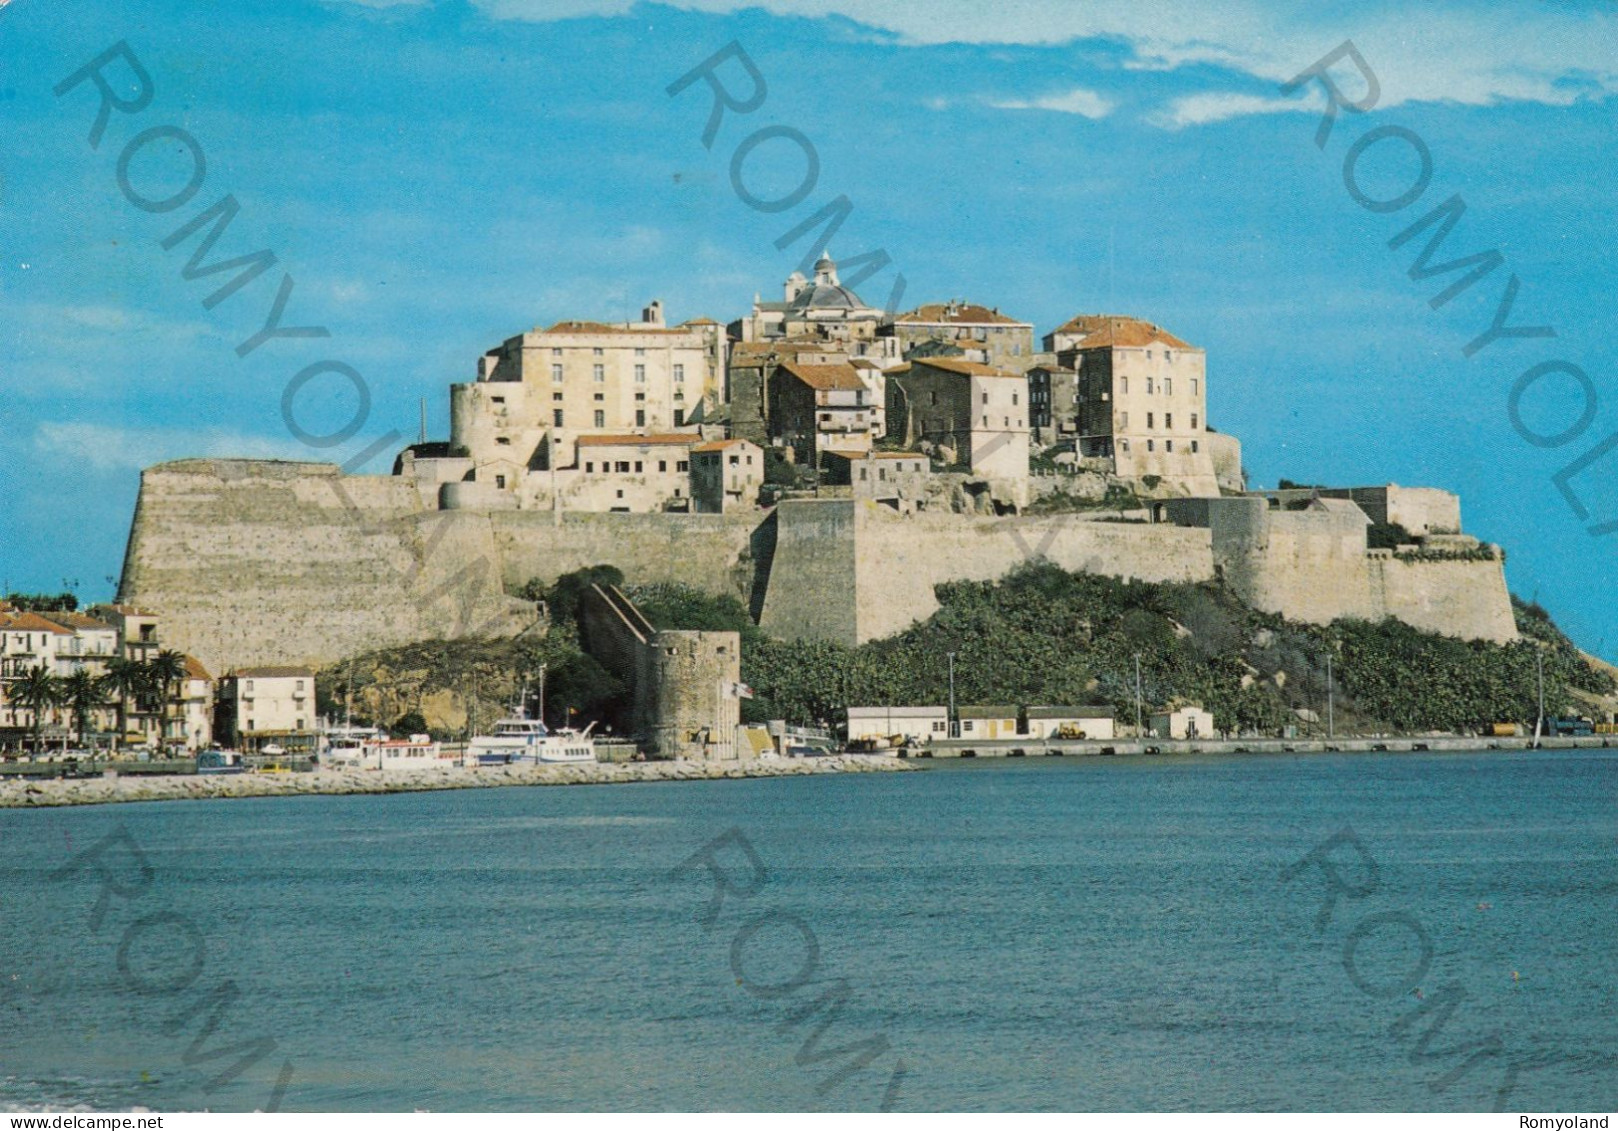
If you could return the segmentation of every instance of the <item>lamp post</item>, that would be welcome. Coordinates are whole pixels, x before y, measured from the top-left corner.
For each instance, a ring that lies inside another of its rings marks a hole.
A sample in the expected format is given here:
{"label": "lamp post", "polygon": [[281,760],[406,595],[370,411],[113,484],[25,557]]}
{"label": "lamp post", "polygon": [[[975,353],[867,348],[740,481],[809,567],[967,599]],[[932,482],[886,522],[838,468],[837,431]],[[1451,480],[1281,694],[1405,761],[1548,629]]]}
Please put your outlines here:
{"label": "lamp post", "polygon": [[1334,688],[1332,674],[1332,667],[1333,659],[1331,651],[1328,651],[1326,659],[1326,669],[1328,720],[1328,740],[1334,739]]}
{"label": "lamp post", "polygon": [[956,718],[955,689],[955,664],[956,652],[950,650],[948,654],[949,672],[949,695],[948,724],[950,737],[958,737],[958,728]]}
{"label": "lamp post", "polygon": [[1140,656],[1137,652],[1134,657],[1135,675],[1135,700],[1136,734],[1137,738],[1143,737],[1142,730],[1142,686],[1140,666]]}

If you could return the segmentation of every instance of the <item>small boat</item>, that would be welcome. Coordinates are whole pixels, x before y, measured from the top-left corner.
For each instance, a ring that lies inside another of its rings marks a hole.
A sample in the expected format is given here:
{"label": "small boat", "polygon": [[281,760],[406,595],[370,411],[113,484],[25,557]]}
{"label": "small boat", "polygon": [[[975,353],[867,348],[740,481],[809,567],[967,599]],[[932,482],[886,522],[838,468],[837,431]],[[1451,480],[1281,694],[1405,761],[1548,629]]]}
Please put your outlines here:
{"label": "small boat", "polygon": [[239,752],[215,748],[211,748],[199,754],[197,761],[197,774],[237,774],[245,772],[246,768]]}
{"label": "small boat", "polygon": [[590,732],[594,724],[582,731],[566,728],[551,732],[541,721],[518,715],[506,718],[496,723],[491,734],[474,736],[468,745],[465,757],[466,764],[473,766],[537,763],[595,762],[597,758]]}

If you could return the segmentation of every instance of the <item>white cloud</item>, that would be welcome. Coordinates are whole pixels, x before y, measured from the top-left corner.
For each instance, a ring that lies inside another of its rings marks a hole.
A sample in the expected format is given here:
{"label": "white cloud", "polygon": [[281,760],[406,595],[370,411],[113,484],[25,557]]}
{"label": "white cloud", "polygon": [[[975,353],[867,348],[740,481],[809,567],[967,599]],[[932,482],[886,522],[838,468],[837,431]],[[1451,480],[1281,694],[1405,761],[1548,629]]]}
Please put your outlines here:
{"label": "white cloud", "polygon": [[1210,92],[1183,97],[1170,104],[1168,108],[1153,115],[1148,120],[1153,124],[1169,130],[1207,124],[1243,116],[1295,112],[1319,112],[1325,101],[1319,98],[1276,98],[1238,93]]}
{"label": "white cloud", "polygon": [[38,425],[32,442],[35,452],[99,471],[137,470],[169,460],[193,458],[285,459],[320,462],[322,454],[288,437],[277,438],[242,434],[220,429],[189,430],[154,428],[125,428],[78,422],[43,422]]}
{"label": "white cloud", "polygon": [[[993,5],[976,0],[663,0],[682,9],[722,14],[758,6],[780,15],[814,18],[838,15],[897,36],[902,43],[1061,44],[1076,39],[1107,37],[1127,41],[1136,53],[1136,69],[1172,69],[1197,62],[1215,64],[1279,84],[1301,72],[1345,40],[1353,39],[1381,81],[1383,109],[1412,101],[1445,101],[1479,106],[1517,99],[1566,106],[1583,90],[1618,91],[1618,13],[1608,6],[1581,9],[1573,5],[1463,6],[1451,0],[1417,8],[1329,6],[1279,0],[1228,0],[1221,4],[1147,5],[1135,0],[1005,0]],[[493,17],[545,21],[588,15],[617,16],[630,9],[629,0],[474,0]]]}
{"label": "white cloud", "polygon": [[989,103],[993,108],[1009,110],[1039,110],[1075,114],[1092,119],[1102,119],[1114,109],[1113,103],[1095,92],[1080,88],[1076,88],[1065,93],[1048,95],[1028,100],[996,100]]}

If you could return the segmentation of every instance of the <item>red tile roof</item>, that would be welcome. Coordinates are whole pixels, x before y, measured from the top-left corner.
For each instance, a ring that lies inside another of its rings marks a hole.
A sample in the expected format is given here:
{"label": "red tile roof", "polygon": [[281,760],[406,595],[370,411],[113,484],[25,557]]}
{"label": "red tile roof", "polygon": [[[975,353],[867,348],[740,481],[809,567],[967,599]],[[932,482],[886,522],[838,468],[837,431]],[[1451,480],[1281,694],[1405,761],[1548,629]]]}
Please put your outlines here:
{"label": "red tile roof", "polygon": [[1010,372],[996,367],[959,358],[947,357],[929,357],[927,358],[915,358],[910,364],[911,368],[922,366],[970,376],[1002,377],[1022,379],[1022,375]]}
{"label": "red tile roof", "polygon": [[704,442],[693,447],[692,451],[698,453],[705,453],[721,451],[730,447],[751,443],[741,438],[728,438]]}
{"label": "red tile roof", "polygon": [[307,667],[291,666],[261,666],[235,669],[230,673],[230,677],[239,678],[314,678],[314,672]]}
{"label": "red tile roof", "polygon": [[672,445],[689,446],[700,442],[701,436],[695,433],[665,433],[663,434],[600,434],[580,435],[575,442],[579,446],[663,446]]}
{"label": "red tile roof", "polygon": [[677,328],[634,328],[591,321],[577,320],[563,320],[539,331],[543,334],[570,335],[634,334],[655,335],[678,335],[686,332]]}
{"label": "red tile roof", "polygon": [[0,631],[43,632],[58,635],[73,635],[72,631],[44,618],[42,615],[32,612],[0,614]]}
{"label": "red tile roof", "polygon": [[211,681],[212,677],[205,667],[194,657],[186,655],[184,659],[188,679],[197,680]]}
{"label": "red tile roof", "polygon": [[1100,348],[1136,348],[1158,343],[1172,348],[1198,349],[1157,326],[1135,317],[1104,315],[1076,315],[1057,329],[1056,333],[1082,333],[1086,335],[1074,348],[1081,350]]}
{"label": "red tile roof", "polygon": [[865,390],[866,386],[853,366],[846,362],[828,365],[818,365],[792,362],[782,364],[781,369],[795,377],[811,388],[818,390]]}
{"label": "red tile roof", "polygon": [[114,626],[92,617],[75,612],[52,612],[39,614],[45,618],[66,628],[84,630],[116,631]]}
{"label": "red tile roof", "polygon": [[926,304],[894,318],[894,324],[975,324],[1030,325],[1003,314],[997,310],[970,303],[940,303],[936,304]]}

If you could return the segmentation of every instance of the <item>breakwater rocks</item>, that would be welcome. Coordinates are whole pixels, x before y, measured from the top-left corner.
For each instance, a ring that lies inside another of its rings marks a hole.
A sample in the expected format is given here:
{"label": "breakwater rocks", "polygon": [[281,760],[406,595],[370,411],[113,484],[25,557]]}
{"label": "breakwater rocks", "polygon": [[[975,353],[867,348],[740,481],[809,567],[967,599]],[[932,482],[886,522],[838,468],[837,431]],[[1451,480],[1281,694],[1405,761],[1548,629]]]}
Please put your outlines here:
{"label": "breakwater rocks", "polygon": [[778,777],[833,773],[906,771],[920,768],[889,755],[842,755],[807,759],[768,759],[744,762],[661,761],[657,762],[557,764],[468,768],[450,767],[398,771],[329,770],[301,773],[261,773],[155,776],[104,776],[99,778],[0,781],[0,808],[74,806],[125,802],[323,795],[373,794],[477,788],[598,784]]}

